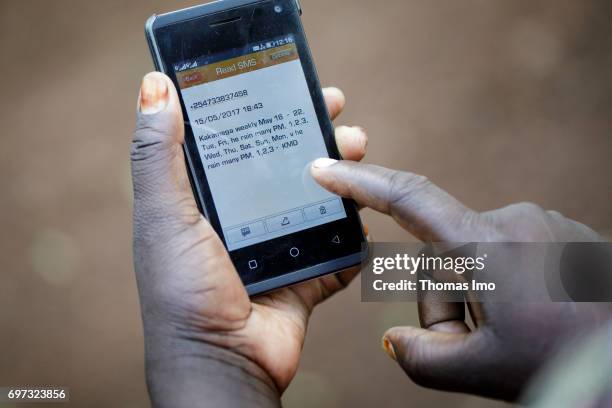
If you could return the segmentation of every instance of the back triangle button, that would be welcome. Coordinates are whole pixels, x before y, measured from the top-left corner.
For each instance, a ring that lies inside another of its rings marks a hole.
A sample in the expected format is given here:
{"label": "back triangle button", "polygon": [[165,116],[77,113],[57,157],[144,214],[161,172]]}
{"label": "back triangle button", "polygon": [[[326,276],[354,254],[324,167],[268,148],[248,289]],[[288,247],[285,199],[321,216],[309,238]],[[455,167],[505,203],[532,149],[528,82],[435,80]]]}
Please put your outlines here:
{"label": "back triangle button", "polygon": [[331,241],[331,242],[336,244],[340,244],[340,239],[338,235],[337,235],[335,236],[334,236],[332,240]]}

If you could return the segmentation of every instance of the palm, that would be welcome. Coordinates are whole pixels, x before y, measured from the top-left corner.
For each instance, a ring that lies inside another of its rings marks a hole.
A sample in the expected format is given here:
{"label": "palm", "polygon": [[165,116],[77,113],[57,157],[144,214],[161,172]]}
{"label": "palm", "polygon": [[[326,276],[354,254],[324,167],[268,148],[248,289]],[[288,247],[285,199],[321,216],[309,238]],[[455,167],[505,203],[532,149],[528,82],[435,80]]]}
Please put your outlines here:
{"label": "palm", "polygon": [[245,291],[221,241],[203,218],[190,230],[185,232],[180,246],[175,254],[173,264],[181,265],[177,275],[185,278],[178,281],[163,283],[167,289],[165,303],[179,306],[178,324],[202,340],[236,351],[255,362],[267,372],[281,392],[286,388],[296,372],[309,317],[314,306],[346,286],[358,272],[357,267],[334,275],[327,276],[250,299]]}
{"label": "palm", "polygon": [[342,272],[337,275],[328,276],[269,294],[258,297],[253,300],[251,316],[245,327],[246,337],[254,340],[257,351],[256,360],[272,377],[281,392],[286,388],[296,372],[307,326],[308,319],[313,307],[347,285],[358,272],[358,268]]}

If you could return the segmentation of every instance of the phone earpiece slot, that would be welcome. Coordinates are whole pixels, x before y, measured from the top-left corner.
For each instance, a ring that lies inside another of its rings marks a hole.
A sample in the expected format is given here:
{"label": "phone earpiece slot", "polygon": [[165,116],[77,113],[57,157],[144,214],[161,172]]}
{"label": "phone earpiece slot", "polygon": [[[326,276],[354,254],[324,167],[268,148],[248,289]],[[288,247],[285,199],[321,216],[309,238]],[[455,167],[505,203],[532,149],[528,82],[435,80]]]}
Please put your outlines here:
{"label": "phone earpiece slot", "polygon": [[235,17],[217,21],[209,24],[210,27],[215,27],[239,21],[243,18],[239,16],[237,17]]}

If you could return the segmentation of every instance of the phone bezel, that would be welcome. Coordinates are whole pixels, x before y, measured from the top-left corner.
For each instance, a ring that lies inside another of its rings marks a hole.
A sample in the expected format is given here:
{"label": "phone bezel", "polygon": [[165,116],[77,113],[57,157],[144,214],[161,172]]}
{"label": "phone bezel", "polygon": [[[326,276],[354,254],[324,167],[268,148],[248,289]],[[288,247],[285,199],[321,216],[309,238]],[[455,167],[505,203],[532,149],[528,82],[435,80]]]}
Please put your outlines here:
{"label": "phone bezel", "polygon": [[[293,33],[310,93],[329,155],[333,158],[340,159],[335,141],[333,127],[329,118],[316,71],[300,19],[301,10],[296,0],[224,0],[152,17],[147,22],[145,31],[157,70],[167,73],[178,89],[177,79],[172,68],[173,64],[205,55],[209,55]],[[249,293],[253,295],[337,271],[360,263],[365,258],[366,242],[355,203],[350,200],[342,199],[348,217],[339,220],[232,251],[230,255]],[[203,166],[200,161],[196,143],[189,121],[185,121],[185,153],[190,179],[200,210],[219,234],[227,247]],[[241,17],[240,21],[213,27],[209,26],[211,22],[226,20]],[[289,252],[294,247],[300,249],[300,255],[294,259]],[[252,260],[256,260],[259,266],[252,271],[247,264]],[[187,118],[185,106],[181,97],[182,114]],[[274,11],[274,6],[282,6],[283,12]],[[331,241],[337,236],[341,239],[339,244]]]}

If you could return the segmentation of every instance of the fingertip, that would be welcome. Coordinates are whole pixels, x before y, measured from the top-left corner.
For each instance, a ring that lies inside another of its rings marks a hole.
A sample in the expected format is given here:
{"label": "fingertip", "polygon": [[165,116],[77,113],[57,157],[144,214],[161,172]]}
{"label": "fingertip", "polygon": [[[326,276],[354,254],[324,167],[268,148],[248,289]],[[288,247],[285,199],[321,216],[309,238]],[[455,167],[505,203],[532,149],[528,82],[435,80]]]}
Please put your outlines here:
{"label": "fingertip", "polygon": [[165,109],[168,103],[168,84],[163,74],[156,72],[152,72],[145,75],[142,80],[139,94],[138,111],[144,115],[152,115],[162,111]]}
{"label": "fingertip", "polygon": [[150,72],[143,76],[137,104],[136,126],[133,138],[135,140],[155,140],[163,142],[175,142],[182,143],[184,138],[183,123],[183,117],[176,89],[171,79],[163,73],[154,71]]}
{"label": "fingertip", "polygon": [[156,78],[162,80],[170,80],[168,76],[165,73],[157,71],[151,71],[144,75],[143,79],[146,78]]}
{"label": "fingertip", "polygon": [[395,361],[397,361],[397,357],[395,353],[394,347],[390,339],[389,339],[386,335],[382,337],[382,347],[389,356],[389,357]]}
{"label": "fingertip", "polygon": [[150,72],[149,72],[143,76],[143,81],[146,79],[150,79],[163,82],[167,85],[169,89],[173,87],[174,85],[170,77],[164,73],[162,72],[156,71],[152,71]]}
{"label": "fingertip", "polygon": [[321,177],[325,173],[325,169],[336,163],[335,159],[325,158],[320,158],[313,161],[310,166],[310,173],[317,183],[322,184],[325,180]]}
{"label": "fingertip", "polygon": [[337,163],[339,161],[331,158],[319,158],[315,160],[314,160],[311,165],[311,169],[325,169]]}
{"label": "fingertip", "polygon": [[327,96],[331,97],[335,99],[340,103],[344,104],[346,100],[345,95],[342,90],[336,87],[327,87],[323,89],[323,92],[326,97]]}
{"label": "fingertip", "polygon": [[399,327],[394,327],[389,329],[384,333],[383,338],[387,339],[391,342],[397,342],[400,336],[399,332],[405,328]]}
{"label": "fingertip", "polygon": [[144,115],[152,115],[166,110],[170,107],[174,111],[179,106],[178,101],[178,95],[171,79],[165,74],[161,72],[153,71],[143,76],[141,83],[137,107],[138,112]]}
{"label": "fingertip", "polygon": [[344,126],[340,126],[335,130],[336,143],[341,154],[344,159],[354,161],[361,161],[364,157],[366,153],[368,141],[367,133],[364,128],[357,126],[352,127]]}
{"label": "fingertip", "polygon": [[332,120],[336,118],[342,111],[346,103],[346,98],[343,92],[339,88],[333,87],[323,88],[323,94],[328,110],[330,116]]}
{"label": "fingertip", "polygon": [[310,173],[313,178],[319,185],[328,190],[330,190],[330,183],[332,179],[329,169],[338,163],[338,161],[334,159],[328,158],[320,158],[313,161],[310,166]]}
{"label": "fingertip", "polygon": [[409,326],[401,326],[388,329],[383,336],[383,347],[392,358],[405,369],[404,367],[409,360],[410,351],[408,346],[406,343],[412,344],[412,346],[416,346],[415,342],[409,340],[413,338],[417,332],[424,332],[420,328]]}
{"label": "fingertip", "polygon": [[412,344],[412,346],[416,346],[415,342],[407,341],[416,337],[420,334],[427,333],[424,329],[419,328],[410,326],[400,326],[398,327],[394,327],[387,330],[384,335],[384,338],[388,339],[389,343],[393,346],[394,354],[395,352],[396,357],[395,359],[399,361],[398,356],[406,356],[406,343]]}

